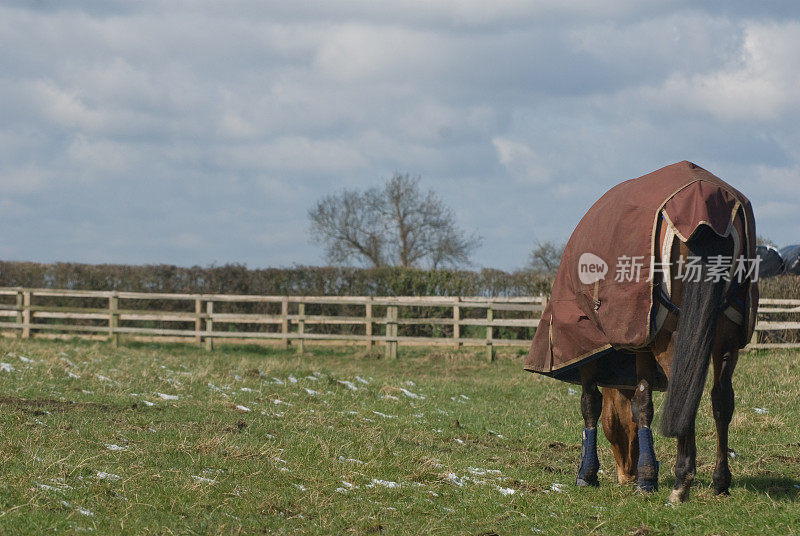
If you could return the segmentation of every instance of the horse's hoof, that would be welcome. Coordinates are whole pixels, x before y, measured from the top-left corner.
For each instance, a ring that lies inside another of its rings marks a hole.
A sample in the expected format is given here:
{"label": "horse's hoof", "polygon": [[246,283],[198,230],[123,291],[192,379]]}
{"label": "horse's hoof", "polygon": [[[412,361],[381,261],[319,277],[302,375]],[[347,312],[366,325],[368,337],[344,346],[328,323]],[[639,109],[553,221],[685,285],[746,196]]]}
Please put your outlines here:
{"label": "horse's hoof", "polygon": [[729,496],[730,492],[728,488],[721,489],[717,489],[715,486],[714,493],[716,495]]}
{"label": "horse's hoof", "polygon": [[599,481],[596,479],[587,481],[582,478],[577,478],[576,483],[577,487],[599,487]]}
{"label": "horse's hoof", "polygon": [[669,502],[673,504],[677,504],[682,503],[688,500],[689,493],[689,489],[688,488],[684,489],[673,489],[669,497]]}
{"label": "horse's hoof", "polygon": [[637,491],[641,493],[647,494],[652,493],[658,491],[658,481],[656,480],[652,481],[648,480],[637,481]]}

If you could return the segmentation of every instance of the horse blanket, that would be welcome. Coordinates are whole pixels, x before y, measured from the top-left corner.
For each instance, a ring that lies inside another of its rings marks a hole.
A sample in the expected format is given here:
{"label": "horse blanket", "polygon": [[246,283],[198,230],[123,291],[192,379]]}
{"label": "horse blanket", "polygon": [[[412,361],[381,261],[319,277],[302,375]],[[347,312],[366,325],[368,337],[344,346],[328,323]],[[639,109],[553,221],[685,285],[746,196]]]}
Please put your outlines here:
{"label": "horse blanket", "polygon": [[[665,267],[658,262],[664,250],[659,242],[659,232],[669,240],[688,241],[702,225],[707,225],[720,237],[738,235],[733,225],[734,216],[740,211],[744,219],[744,236],[733,236],[739,252],[747,259],[754,259],[756,232],[751,204],[746,197],[721,179],[693,163],[682,161],[613,187],[593,205],[579,223],[567,244],[552,288],[551,297],[544,311],[525,364],[525,369],[575,383],[579,382],[577,367],[591,360],[605,359],[601,369],[627,371],[598,378],[601,385],[625,388],[636,384],[634,350],[646,347],[651,343],[660,325],[657,321],[659,301],[653,299],[661,290],[658,283]],[[735,320],[741,325],[740,348],[748,343],[753,333],[758,296],[757,277],[751,272],[728,292],[741,304]],[[663,388],[667,381],[661,372],[657,387]],[[667,260],[671,248],[666,247]]]}

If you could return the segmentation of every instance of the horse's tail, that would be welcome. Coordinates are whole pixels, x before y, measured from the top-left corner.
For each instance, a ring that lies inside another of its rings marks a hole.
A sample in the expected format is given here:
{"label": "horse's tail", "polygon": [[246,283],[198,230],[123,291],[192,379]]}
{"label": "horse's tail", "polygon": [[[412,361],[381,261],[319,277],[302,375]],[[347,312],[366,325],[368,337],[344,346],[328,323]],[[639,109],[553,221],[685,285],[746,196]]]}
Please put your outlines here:
{"label": "horse's tail", "polygon": [[702,259],[702,273],[697,278],[685,266],[677,330],[677,339],[674,346],[666,397],[661,418],[661,432],[668,437],[684,436],[691,432],[705,384],[718,317],[726,282],[724,278],[715,281],[705,281],[709,256],[731,254],[728,240],[719,237],[709,227],[703,227],[687,244],[691,255]]}

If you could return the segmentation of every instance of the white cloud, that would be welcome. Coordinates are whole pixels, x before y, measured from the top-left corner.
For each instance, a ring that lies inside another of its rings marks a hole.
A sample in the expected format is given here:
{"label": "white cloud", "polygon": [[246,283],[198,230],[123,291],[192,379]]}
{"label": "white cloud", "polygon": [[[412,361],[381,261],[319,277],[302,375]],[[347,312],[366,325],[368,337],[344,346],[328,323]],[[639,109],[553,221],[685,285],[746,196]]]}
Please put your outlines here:
{"label": "white cloud", "polygon": [[682,73],[673,74],[658,91],[659,97],[692,109],[706,112],[722,120],[731,121],[746,120],[767,121],[775,119],[786,113],[800,111],[800,23],[792,21],[779,23],[746,22],[745,27],[745,37],[739,56],[720,69],[707,73],[700,73],[688,76]]}
{"label": "white cloud", "polygon": [[552,177],[550,172],[543,163],[541,158],[526,144],[505,138],[501,137],[492,138],[492,143],[497,153],[497,156],[500,162],[508,171],[512,176],[522,181],[537,184],[541,184],[549,182]]}

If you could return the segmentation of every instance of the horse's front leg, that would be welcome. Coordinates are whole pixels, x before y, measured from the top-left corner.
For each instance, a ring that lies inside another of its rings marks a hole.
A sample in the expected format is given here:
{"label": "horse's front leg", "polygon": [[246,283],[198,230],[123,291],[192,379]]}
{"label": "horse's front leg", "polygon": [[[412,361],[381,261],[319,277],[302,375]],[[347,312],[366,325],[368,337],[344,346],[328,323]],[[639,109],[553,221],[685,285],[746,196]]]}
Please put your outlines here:
{"label": "horse's front leg", "polygon": [[675,468],[675,483],[669,499],[673,503],[683,502],[687,500],[689,496],[690,488],[694,480],[696,469],[696,454],[695,431],[694,422],[692,422],[690,430],[688,434],[677,438],[677,456]]}
{"label": "horse's front leg", "polygon": [[658,490],[658,475],[659,465],[656,459],[651,425],[654,413],[652,398],[652,388],[655,376],[656,364],[654,357],[650,352],[640,352],[636,354],[637,385],[631,403],[633,417],[638,429],[639,454],[637,468],[637,490],[644,492],[652,492]]}
{"label": "horse's front leg", "polygon": [[714,383],[711,394],[713,414],[715,420],[717,433],[717,450],[716,465],[713,475],[714,490],[716,494],[728,494],[731,480],[728,458],[728,432],[734,409],[734,393],[732,383],[732,377],[738,358],[738,349],[727,352],[713,352],[714,374]]}
{"label": "horse's front leg", "polygon": [[576,481],[577,486],[600,486],[597,476],[599,468],[599,460],[597,454],[597,424],[601,414],[602,406],[602,396],[597,386],[596,379],[597,363],[591,363],[580,367],[580,374],[582,387],[581,404],[581,411],[584,421],[584,428],[582,434],[581,460]]}

